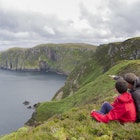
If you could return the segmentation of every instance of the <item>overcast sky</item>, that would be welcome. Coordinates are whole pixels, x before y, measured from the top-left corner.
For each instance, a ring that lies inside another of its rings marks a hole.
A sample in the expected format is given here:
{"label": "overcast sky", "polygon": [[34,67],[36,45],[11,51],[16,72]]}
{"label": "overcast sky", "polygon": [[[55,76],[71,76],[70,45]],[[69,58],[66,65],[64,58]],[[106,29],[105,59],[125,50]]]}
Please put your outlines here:
{"label": "overcast sky", "polygon": [[0,0],[0,50],[4,50],[13,47],[33,47],[39,44],[46,43],[86,43],[96,45],[118,41],[123,41],[129,38],[133,37],[140,36],[140,0]]}

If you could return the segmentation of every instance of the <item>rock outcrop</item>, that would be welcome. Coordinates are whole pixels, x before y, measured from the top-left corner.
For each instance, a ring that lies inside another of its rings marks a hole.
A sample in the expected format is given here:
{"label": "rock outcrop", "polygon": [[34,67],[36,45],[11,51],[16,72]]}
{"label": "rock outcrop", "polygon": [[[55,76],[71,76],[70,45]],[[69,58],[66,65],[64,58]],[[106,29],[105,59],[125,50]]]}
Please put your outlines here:
{"label": "rock outcrop", "polygon": [[127,40],[123,42],[118,42],[106,44],[98,46],[95,54],[96,58],[96,62],[97,60],[103,67],[103,72],[107,71],[110,67],[114,65],[117,61],[124,60],[131,60],[140,59],[140,37],[135,37],[137,38],[132,38]]}

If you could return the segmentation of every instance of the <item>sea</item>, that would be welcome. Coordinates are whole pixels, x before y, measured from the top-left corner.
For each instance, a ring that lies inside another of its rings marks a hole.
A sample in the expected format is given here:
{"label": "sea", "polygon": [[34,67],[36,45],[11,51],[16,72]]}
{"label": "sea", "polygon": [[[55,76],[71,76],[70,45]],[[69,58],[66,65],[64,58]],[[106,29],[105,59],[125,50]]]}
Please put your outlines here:
{"label": "sea", "polygon": [[[39,72],[22,72],[18,71],[0,70],[0,136],[3,135],[10,133],[17,130],[19,128],[23,126],[31,117],[33,112],[35,111],[33,107],[36,104],[42,102],[50,101],[55,94],[60,88],[64,86],[67,77],[64,75],[58,74],[51,72],[43,72],[45,73]],[[25,101],[27,101],[29,105],[24,105]]]}

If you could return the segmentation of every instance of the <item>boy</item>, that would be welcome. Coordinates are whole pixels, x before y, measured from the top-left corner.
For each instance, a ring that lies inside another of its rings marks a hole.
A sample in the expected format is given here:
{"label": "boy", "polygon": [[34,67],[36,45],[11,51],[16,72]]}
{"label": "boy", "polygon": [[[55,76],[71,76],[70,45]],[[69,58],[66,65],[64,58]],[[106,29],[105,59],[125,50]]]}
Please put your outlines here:
{"label": "boy", "polygon": [[135,122],[136,120],[136,110],[134,102],[132,97],[130,93],[127,92],[127,86],[128,86],[126,81],[122,79],[118,79],[116,82],[115,87],[119,95],[115,100],[113,104],[109,104],[108,102],[105,102],[102,106],[100,111],[91,111],[91,117],[95,118],[97,121],[107,123],[112,120],[116,120],[120,122],[122,124],[128,122]]}

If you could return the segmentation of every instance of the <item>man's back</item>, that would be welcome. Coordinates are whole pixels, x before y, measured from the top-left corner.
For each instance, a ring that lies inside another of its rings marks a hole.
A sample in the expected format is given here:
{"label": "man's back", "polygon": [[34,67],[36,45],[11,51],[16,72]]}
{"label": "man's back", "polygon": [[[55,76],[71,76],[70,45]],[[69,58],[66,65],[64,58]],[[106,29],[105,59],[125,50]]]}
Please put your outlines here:
{"label": "man's back", "polygon": [[135,88],[135,89],[132,94],[132,96],[134,100],[136,106],[137,114],[137,120],[140,121],[140,87],[139,87]]}

